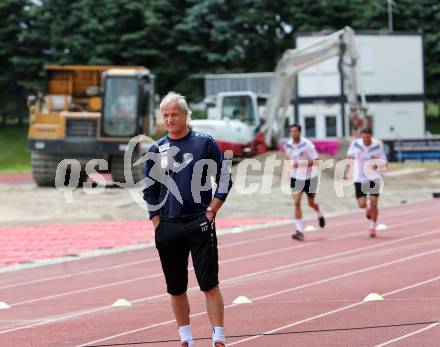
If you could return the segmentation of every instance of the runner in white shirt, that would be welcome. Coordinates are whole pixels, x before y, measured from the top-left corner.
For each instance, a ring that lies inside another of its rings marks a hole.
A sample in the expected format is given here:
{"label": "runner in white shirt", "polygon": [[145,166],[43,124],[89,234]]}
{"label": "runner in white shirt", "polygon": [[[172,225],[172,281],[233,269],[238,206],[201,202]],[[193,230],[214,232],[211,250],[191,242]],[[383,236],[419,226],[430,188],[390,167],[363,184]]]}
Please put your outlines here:
{"label": "runner in white shirt", "polygon": [[[370,221],[370,237],[376,237],[376,226],[378,215],[378,200],[380,192],[381,182],[381,178],[377,169],[386,167],[387,159],[381,142],[372,137],[372,131],[369,127],[361,130],[361,138],[354,140],[351,144],[347,153],[348,158],[354,160],[353,175],[353,179],[355,187],[355,193],[359,208],[366,208],[366,216]],[[344,179],[348,179],[349,175],[350,163],[345,166]]]}
{"label": "runner in white shirt", "polygon": [[294,124],[289,127],[289,131],[291,139],[284,146],[285,152],[292,164],[290,173],[291,179],[291,187],[294,194],[295,217],[296,231],[291,237],[301,241],[305,239],[302,230],[302,218],[301,201],[303,192],[307,193],[309,206],[316,211],[319,220],[319,224],[322,229],[325,225],[325,220],[315,199],[318,186],[318,168],[314,164],[314,160],[318,159],[318,154],[313,143],[305,138],[301,137],[301,125]]}

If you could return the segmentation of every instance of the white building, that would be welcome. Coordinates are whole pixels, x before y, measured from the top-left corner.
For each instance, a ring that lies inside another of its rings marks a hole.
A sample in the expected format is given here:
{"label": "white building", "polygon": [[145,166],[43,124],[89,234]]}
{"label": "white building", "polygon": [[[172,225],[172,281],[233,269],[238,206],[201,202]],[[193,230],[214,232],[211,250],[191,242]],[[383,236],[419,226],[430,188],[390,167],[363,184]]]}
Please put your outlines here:
{"label": "white building", "polygon": [[[359,91],[364,93],[367,101],[368,113],[372,118],[375,136],[383,139],[416,138],[424,137],[425,130],[424,82],[423,59],[423,37],[421,33],[400,33],[356,32],[355,40],[360,57],[357,74]],[[348,106],[345,102],[345,97],[341,91],[341,78],[337,68],[338,62],[337,56],[298,73],[295,108],[295,113],[291,118],[291,122],[296,121],[302,125],[305,136],[317,139],[324,139],[350,135],[350,123]],[[296,37],[297,47],[301,47],[321,37],[321,35],[301,34]]]}
{"label": "white building", "polygon": [[[358,68],[358,79],[359,93],[365,93],[368,109],[368,114],[372,117],[375,136],[383,139],[420,138],[425,136],[424,74],[423,65],[423,35],[417,32],[407,33],[357,32],[355,38],[360,57]],[[293,106],[289,122],[302,124],[304,135],[313,139],[328,139],[350,135],[350,122],[348,108],[344,94],[341,90],[341,77],[338,71],[338,56],[299,72],[296,91],[292,91]],[[249,73],[245,74],[218,74],[205,76],[205,92],[206,96],[220,92],[249,90],[259,94],[269,94],[272,73]],[[320,38],[324,34],[309,34],[305,33],[296,35],[296,46],[301,47]]]}

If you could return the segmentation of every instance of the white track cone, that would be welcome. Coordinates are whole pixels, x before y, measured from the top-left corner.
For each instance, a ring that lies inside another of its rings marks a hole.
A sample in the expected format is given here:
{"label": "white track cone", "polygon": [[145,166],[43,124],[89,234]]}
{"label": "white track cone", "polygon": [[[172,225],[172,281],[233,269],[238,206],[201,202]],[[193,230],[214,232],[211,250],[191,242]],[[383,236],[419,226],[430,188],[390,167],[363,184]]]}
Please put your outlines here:
{"label": "white track cone", "polygon": [[377,301],[384,300],[384,298],[379,294],[375,293],[371,293],[365,297],[363,301],[366,302],[373,301]]}
{"label": "white track cone", "polygon": [[248,304],[253,302],[248,298],[249,297],[244,296],[240,296],[236,298],[233,302],[235,304]]}
{"label": "white track cone", "polygon": [[385,224],[379,224],[376,229],[378,231],[382,231],[388,229],[387,225]]}
{"label": "white track cone", "polygon": [[124,299],[119,299],[113,303],[112,307],[130,307],[132,306],[131,303]]}
{"label": "white track cone", "polygon": [[0,309],[8,309],[11,307],[5,302],[0,302]]}
{"label": "white track cone", "polygon": [[242,228],[238,227],[233,227],[231,231],[231,233],[241,233],[243,231]]}
{"label": "white track cone", "polygon": [[317,231],[316,227],[315,227],[312,225],[307,225],[305,229],[303,230],[306,232],[313,232]]}

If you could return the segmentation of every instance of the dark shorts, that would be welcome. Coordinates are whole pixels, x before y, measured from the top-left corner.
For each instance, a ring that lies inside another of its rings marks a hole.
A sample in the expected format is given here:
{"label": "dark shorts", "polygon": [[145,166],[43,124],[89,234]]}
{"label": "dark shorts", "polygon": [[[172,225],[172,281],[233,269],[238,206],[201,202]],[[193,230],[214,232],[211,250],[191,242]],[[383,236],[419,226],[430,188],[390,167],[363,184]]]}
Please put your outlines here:
{"label": "dark shorts", "polygon": [[380,194],[380,180],[372,180],[374,181],[360,182],[354,182],[356,199],[367,196],[368,195],[379,196]]}
{"label": "dark shorts", "polygon": [[206,291],[218,285],[218,270],[219,272],[218,259],[217,240],[214,221],[209,223],[204,213],[202,216],[189,221],[169,221],[161,220],[155,231],[155,240],[167,286],[167,292],[172,295],[179,295],[186,292],[188,283],[188,262],[189,254],[191,253],[194,269],[199,286],[202,291]]}
{"label": "dark shorts", "polygon": [[319,178],[315,177],[310,179],[304,180],[299,180],[291,177],[291,181],[290,186],[292,190],[293,193],[305,192],[309,197],[314,197],[316,194],[318,187],[318,179]]}

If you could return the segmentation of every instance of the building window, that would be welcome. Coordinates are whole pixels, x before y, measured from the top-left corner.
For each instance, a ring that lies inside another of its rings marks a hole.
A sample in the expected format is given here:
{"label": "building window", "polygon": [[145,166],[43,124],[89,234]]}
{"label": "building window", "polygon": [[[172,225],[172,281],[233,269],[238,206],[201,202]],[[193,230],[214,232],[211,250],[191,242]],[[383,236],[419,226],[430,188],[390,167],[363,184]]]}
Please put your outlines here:
{"label": "building window", "polygon": [[326,137],[336,137],[337,135],[337,120],[336,116],[332,115],[327,115],[325,116],[326,132]]}
{"label": "building window", "polygon": [[316,120],[315,116],[305,116],[305,136],[308,137],[312,137],[312,138],[316,137]]}

